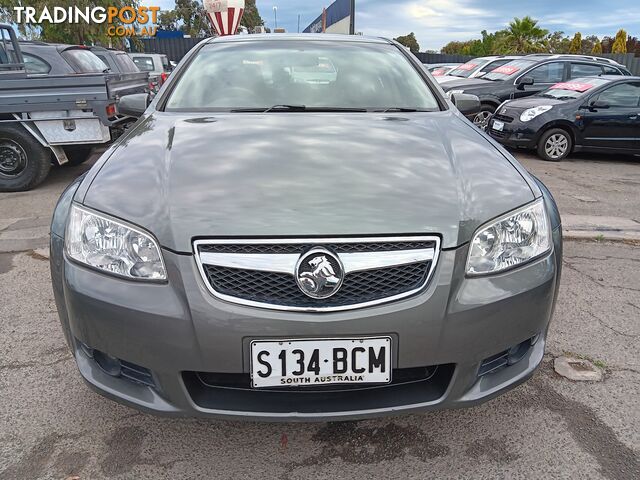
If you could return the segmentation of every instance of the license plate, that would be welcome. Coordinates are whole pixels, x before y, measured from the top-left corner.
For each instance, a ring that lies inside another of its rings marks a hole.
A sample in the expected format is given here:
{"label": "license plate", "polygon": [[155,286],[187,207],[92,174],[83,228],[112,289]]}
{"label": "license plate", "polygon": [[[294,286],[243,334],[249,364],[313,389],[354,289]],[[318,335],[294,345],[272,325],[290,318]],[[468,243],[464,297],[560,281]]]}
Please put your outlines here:
{"label": "license plate", "polygon": [[311,339],[256,341],[251,342],[251,370],[252,386],[256,388],[265,387],[290,387],[313,386],[332,384],[348,384],[387,383],[391,382],[391,337],[386,337],[345,339]]}
{"label": "license plate", "polygon": [[500,121],[494,120],[492,127],[494,130],[499,131],[503,131],[504,126],[504,122]]}

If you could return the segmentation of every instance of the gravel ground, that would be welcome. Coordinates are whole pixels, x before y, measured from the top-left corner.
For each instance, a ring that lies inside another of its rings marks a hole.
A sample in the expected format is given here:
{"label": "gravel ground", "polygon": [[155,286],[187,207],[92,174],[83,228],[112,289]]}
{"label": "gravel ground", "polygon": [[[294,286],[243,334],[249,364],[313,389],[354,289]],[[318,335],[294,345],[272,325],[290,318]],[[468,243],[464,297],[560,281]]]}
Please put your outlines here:
{"label": "gravel ground", "polygon": [[[530,382],[477,408],[364,421],[320,424],[269,424],[160,418],[141,413],[102,398],[85,387],[66,348],[55,311],[46,258],[31,250],[46,245],[46,232],[54,202],[66,184],[86,167],[56,169],[42,188],[28,193],[0,194],[0,432],[0,479],[66,479],[77,475],[80,479],[271,478],[586,478],[625,479],[640,478],[640,308],[640,247],[608,242],[566,242],[562,284],[544,365]],[[522,154],[522,162],[551,187],[563,213],[637,217],[640,210],[640,160],[617,158],[607,161],[587,156],[553,165]],[[606,369],[604,381],[597,383],[574,383],[559,376],[552,369],[553,358],[568,352],[587,357]]]}

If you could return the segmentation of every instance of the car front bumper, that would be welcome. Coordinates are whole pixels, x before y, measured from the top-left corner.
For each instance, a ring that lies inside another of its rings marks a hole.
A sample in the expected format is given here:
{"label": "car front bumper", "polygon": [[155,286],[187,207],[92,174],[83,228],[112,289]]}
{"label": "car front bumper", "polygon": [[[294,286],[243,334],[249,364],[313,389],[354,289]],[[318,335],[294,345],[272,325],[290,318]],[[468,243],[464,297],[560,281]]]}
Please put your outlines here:
{"label": "car front bumper", "polygon": [[497,130],[494,125],[497,120],[495,114],[489,121],[486,132],[494,139],[505,146],[516,148],[523,148],[532,149],[536,148],[537,143],[541,126],[537,120],[537,118],[529,122],[525,123],[516,118],[509,122],[504,120],[504,126],[502,130]]}
{"label": "car front bumper", "polygon": [[[529,379],[543,358],[546,334],[557,294],[561,252],[560,228],[553,232],[556,247],[550,254],[518,269],[488,277],[468,278],[463,274],[468,247],[442,251],[433,277],[424,291],[408,299],[374,307],[336,313],[305,313],[268,310],[226,303],[212,296],[203,285],[193,256],[163,251],[169,277],[167,284],[138,283],[107,276],[69,261],[63,254],[63,239],[52,234],[52,271],[55,294],[62,325],[83,379],[99,393],[133,407],[162,414],[289,421],[356,419],[397,413],[470,406],[487,400]],[[428,371],[423,377],[383,386],[315,391],[291,390],[254,390],[248,386],[249,344],[254,339],[359,337],[385,334],[392,337],[392,367],[398,376]],[[144,375],[109,374],[91,355],[94,351],[116,358]],[[495,359],[523,341],[526,347],[519,361],[482,375],[497,364]]]}

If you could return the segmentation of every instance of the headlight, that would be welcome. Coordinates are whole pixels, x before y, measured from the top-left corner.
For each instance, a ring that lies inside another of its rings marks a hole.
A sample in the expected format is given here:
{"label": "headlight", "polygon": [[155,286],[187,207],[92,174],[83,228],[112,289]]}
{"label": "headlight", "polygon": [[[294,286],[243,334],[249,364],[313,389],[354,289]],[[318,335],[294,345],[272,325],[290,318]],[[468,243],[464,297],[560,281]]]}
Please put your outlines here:
{"label": "headlight", "polygon": [[540,199],[533,203],[508,214],[478,229],[471,241],[467,263],[466,271],[468,275],[479,275],[499,272],[525,263],[548,252],[551,247],[551,233],[550,226],[543,200]]}
{"label": "headlight", "polygon": [[548,111],[554,107],[547,105],[542,105],[544,106],[539,106],[525,110],[521,115],[519,119],[523,122],[527,122],[544,113]]}
{"label": "headlight", "polygon": [[151,235],[121,221],[110,218],[74,204],[71,209],[65,237],[65,249],[68,256],[75,261],[106,272],[131,279],[141,280],[160,281],[166,279],[166,271],[158,245]]}

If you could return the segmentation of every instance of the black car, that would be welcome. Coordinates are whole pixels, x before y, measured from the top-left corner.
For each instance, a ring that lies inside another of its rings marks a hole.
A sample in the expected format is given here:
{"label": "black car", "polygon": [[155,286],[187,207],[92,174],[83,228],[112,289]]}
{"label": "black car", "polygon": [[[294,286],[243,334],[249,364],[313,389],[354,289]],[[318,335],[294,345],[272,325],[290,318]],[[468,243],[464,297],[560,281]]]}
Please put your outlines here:
{"label": "black car", "polygon": [[479,97],[482,105],[480,112],[472,118],[474,123],[479,127],[484,129],[491,115],[502,102],[506,100],[527,97],[547,89],[557,83],[587,76],[612,75],[632,75],[623,65],[612,60],[598,57],[575,55],[548,55],[536,54],[526,56],[508,63],[497,68],[480,78],[463,79],[441,84],[444,90],[453,94],[460,93],[469,93]]}
{"label": "black car", "polygon": [[640,154],[640,77],[601,76],[580,78],[558,84],[530,98],[507,101],[500,106],[488,123],[488,132],[494,139],[507,146],[536,149],[541,158],[551,161],[560,161],[573,151],[598,151]]}

